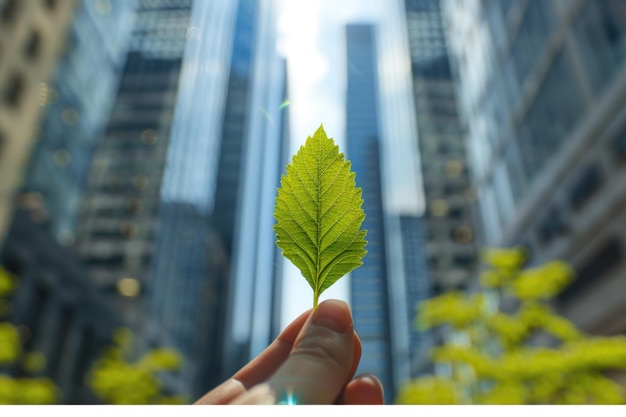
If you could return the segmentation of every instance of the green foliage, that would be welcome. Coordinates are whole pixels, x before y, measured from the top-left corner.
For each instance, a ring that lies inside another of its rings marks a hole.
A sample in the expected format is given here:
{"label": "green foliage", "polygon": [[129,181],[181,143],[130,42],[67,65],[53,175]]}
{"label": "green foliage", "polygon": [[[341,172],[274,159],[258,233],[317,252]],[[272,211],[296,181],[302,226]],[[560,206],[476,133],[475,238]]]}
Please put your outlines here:
{"label": "green foliage", "polygon": [[48,378],[43,377],[35,378],[14,378],[0,374],[0,404],[4,405],[17,404],[43,405],[48,404],[54,404],[58,401],[59,393],[58,387]]}
{"label": "green foliage", "polygon": [[287,165],[286,174],[282,176],[274,213],[275,220],[276,244],[282,251],[283,255],[297,266],[314,291],[314,307],[317,306],[320,294],[343,276],[361,265],[366,252],[366,230],[359,230],[365,217],[362,207],[361,189],[355,185],[355,173],[350,171],[351,163],[345,160],[332,139],[327,137],[321,125],[312,137],[308,137],[306,142],[293,158],[292,163]]}
{"label": "green foliage", "polygon": [[[95,363],[88,379],[88,384],[99,397],[111,404],[187,404],[189,399],[176,395],[163,395],[158,373],[164,371],[179,370],[182,361],[180,355],[175,350],[162,348],[148,351],[136,361],[130,361],[132,338],[130,331],[122,328],[113,335],[114,345],[109,347]],[[33,377],[45,367],[46,359],[43,354],[36,352],[24,352],[18,328],[9,322],[0,321],[0,367],[12,368],[17,364],[25,374],[30,376],[17,378],[5,373],[0,369],[0,404],[57,404],[62,392],[51,379],[43,377]],[[17,280],[0,266],[0,306],[17,286]]]}
{"label": "green foliage", "polygon": [[5,322],[0,322],[0,364],[4,365],[13,363],[19,356],[21,352],[21,347],[19,334],[16,328],[11,323]]}
{"label": "green foliage", "polygon": [[[515,249],[495,249],[485,251],[482,258],[487,267],[480,277],[484,290],[471,296],[455,292],[446,294],[430,299],[418,306],[417,329],[447,326],[449,338],[444,345],[435,348],[431,353],[433,361],[448,371],[441,375],[423,377],[407,382],[397,398],[398,403],[407,404],[625,404],[623,388],[604,375],[608,371],[626,371],[626,336],[594,337],[583,334],[574,324],[554,312],[548,302],[571,282],[573,270],[564,262],[551,262],[537,268],[521,269],[525,256],[523,252]],[[512,313],[500,312],[494,302],[501,295],[517,299],[518,308]],[[547,346],[538,345],[532,338],[538,334],[549,335],[554,342]]]}
{"label": "green foliage", "polygon": [[[20,335],[17,327],[7,321],[0,321],[0,367],[5,366],[9,368],[15,365],[20,366],[27,376],[17,378],[5,373],[0,368],[0,404],[6,405],[11,404],[28,404],[33,405],[56,404],[60,396],[60,391],[53,381],[45,377],[29,376],[40,371],[45,364],[45,358],[42,353],[32,352],[24,352]],[[0,318],[11,309],[5,306],[9,305],[5,300],[17,287],[17,279],[0,266]]]}
{"label": "green foliage", "polygon": [[15,280],[4,268],[0,267],[0,297],[5,297],[11,294],[15,287]]}
{"label": "green foliage", "polygon": [[101,356],[95,362],[88,378],[88,383],[92,390],[105,402],[115,405],[148,404],[187,404],[187,399],[183,397],[164,395],[158,373],[162,371],[171,371],[179,369],[182,363],[181,357],[175,350],[164,348],[152,349],[135,361],[131,360],[132,335],[128,329],[119,329],[114,335],[114,344],[105,350]]}

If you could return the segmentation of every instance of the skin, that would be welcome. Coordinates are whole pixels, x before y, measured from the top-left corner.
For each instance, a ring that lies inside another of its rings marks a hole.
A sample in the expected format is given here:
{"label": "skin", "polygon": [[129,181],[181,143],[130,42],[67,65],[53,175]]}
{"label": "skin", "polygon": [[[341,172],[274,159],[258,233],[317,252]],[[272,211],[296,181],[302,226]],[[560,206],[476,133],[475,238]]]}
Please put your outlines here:
{"label": "skin", "polygon": [[383,388],[379,380],[373,375],[362,375],[354,377],[362,352],[361,342],[353,327],[351,312],[347,304],[338,300],[325,300],[317,308],[306,311],[293,321],[263,352],[237,372],[230,378],[197,400],[195,404],[266,404],[289,403],[306,404],[383,404]]}

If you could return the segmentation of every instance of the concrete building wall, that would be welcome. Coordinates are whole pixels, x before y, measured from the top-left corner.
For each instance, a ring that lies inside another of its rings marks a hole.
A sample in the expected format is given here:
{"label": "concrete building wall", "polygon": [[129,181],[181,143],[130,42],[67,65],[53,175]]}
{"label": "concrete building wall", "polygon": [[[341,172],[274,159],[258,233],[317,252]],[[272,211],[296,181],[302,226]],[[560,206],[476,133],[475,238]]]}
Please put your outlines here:
{"label": "concrete building wall", "polygon": [[47,83],[64,48],[67,32],[76,4],[76,0],[58,1],[29,1],[7,0],[0,7],[0,210],[0,245],[3,240],[12,215],[14,193],[23,181],[24,170],[36,135],[41,109],[41,103],[45,98]]}

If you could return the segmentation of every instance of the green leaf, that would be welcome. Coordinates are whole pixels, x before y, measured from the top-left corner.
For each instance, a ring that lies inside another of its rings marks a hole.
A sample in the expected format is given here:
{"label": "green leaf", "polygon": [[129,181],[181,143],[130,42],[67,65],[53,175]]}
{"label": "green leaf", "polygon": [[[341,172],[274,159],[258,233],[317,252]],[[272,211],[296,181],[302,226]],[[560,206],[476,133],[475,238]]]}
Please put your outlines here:
{"label": "green leaf", "polygon": [[278,190],[274,214],[275,220],[276,244],[282,251],[283,255],[297,266],[314,291],[314,307],[317,306],[320,294],[347,273],[362,265],[361,260],[366,253],[366,230],[359,230],[366,215],[361,207],[363,203],[361,189],[355,186],[355,173],[350,171],[351,163],[345,160],[332,138],[328,138],[321,125],[312,137],[308,137],[286,169],[286,174],[281,177],[281,186]]}

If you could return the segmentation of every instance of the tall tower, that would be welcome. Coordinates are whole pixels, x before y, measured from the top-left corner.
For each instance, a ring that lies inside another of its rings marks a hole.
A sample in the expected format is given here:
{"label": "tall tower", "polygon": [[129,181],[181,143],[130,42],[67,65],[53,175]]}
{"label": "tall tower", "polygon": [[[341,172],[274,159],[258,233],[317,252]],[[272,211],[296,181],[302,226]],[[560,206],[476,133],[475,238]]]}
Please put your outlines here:
{"label": "tall tower", "polygon": [[[288,109],[281,106],[285,99],[287,82],[286,63],[277,53],[277,10],[275,0],[244,0],[239,3],[223,127],[213,220],[232,256],[230,275],[228,276],[226,321],[223,350],[224,365],[222,378],[226,378],[266,348],[278,333],[280,276],[282,270],[276,261],[279,251],[275,244],[274,221],[273,215],[276,191],[280,184],[280,176],[287,162],[288,130]],[[248,21],[250,13],[254,19],[253,25]]]}
{"label": "tall tower", "polygon": [[155,250],[149,273],[149,320],[146,343],[172,346],[180,350],[187,363],[178,376],[179,390],[199,396],[231,375],[269,344],[277,329],[273,325],[278,269],[274,262],[273,205],[280,172],[286,131],[284,113],[280,106],[285,94],[285,66],[276,53],[274,8],[272,0],[243,0],[235,2],[195,2],[192,9],[161,190]]}
{"label": "tall tower", "polygon": [[[447,291],[468,289],[476,282],[477,258],[475,216],[473,212],[473,196],[469,175],[464,134],[458,114],[455,88],[450,67],[445,27],[439,0],[404,0],[409,47],[419,149],[426,210],[422,220],[424,239],[424,248],[430,280],[426,294],[437,295]],[[428,346],[441,340],[442,335],[437,332],[422,335],[423,344],[418,344],[412,350],[412,373],[417,374],[430,371],[432,365],[428,356]]]}
{"label": "tall tower", "polygon": [[406,0],[405,4],[418,135],[418,141],[426,205],[425,222],[428,262],[434,295],[448,290],[468,288],[475,277],[476,259],[475,229],[472,210],[472,197],[463,132],[458,114],[455,87],[450,69],[446,35],[439,0]]}
{"label": "tall tower", "polygon": [[191,1],[182,0],[171,2],[159,3],[140,1],[137,10],[130,48],[108,126],[94,154],[79,220],[77,248],[89,271],[90,278],[102,292],[107,293],[130,327],[136,330],[143,328],[145,290],[153,251],[160,197],[160,188],[174,112],[181,64],[187,33]]}
{"label": "tall tower", "polygon": [[[415,337],[410,322],[414,304],[427,296],[427,278],[423,256],[422,232],[419,219],[410,211],[394,210],[384,189],[393,179],[384,165],[383,151],[393,154],[398,144],[391,141],[380,124],[383,119],[382,107],[391,105],[390,101],[382,100],[379,72],[379,50],[376,27],[371,24],[349,24],[346,29],[347,75],[346,118],[346,153],[356,175],[356,185],[362,188],[363,206],[366,216],[362,227],[367,230],[368,252],[364,258],[362,266],[351,272],[350,277],[351,303],[355,326],[363,345],[363,352],[358,372],[368,372],[376,374],[381,380],[385,389],[386,402],[391,403],[394,399],[398,387],[410,377],[410,363],[411,352],[422,341]],[[399,77],[394,71],[390,76]]]}
{"label": "tall tower", "polygon": [[362,188],[363,208],[366,214],[362,227],[367,230],[368,252],[363,261],[363,265],[351,273],[351,303],[355,327],[361,339],[363,350],[360,366],[360,372],[371,372],[379,378],[386,390],[393,387],[391,333],[386,275],[387,271],[384,241],[384,225],[382,201],[380,157],[380,143],[377,58],[376,49],[375,26],[366,24],[353,24],[346,27],[347,69],[346,126],[346,153],[352,164],[352,169],[356,174],[356,185]]}
{"label": "tall tower", "polygon": [[530,266],[556,259],[569,261],[577,272],[573,282],[556,300],[561,311],[587,332],[605,334],[626,333],[625,307],[622,295],[626,290],[625,238],[626,154],[626,33],[623,22],[626,17],[624,2],[591,0],[572,2],[530,0],[499,2],[450,2],[446,11],[451,25],[450,40],[454,51],[459,89],[472,157],[472,177],[477,189],[486,245],[519,245],[527,248]]}

